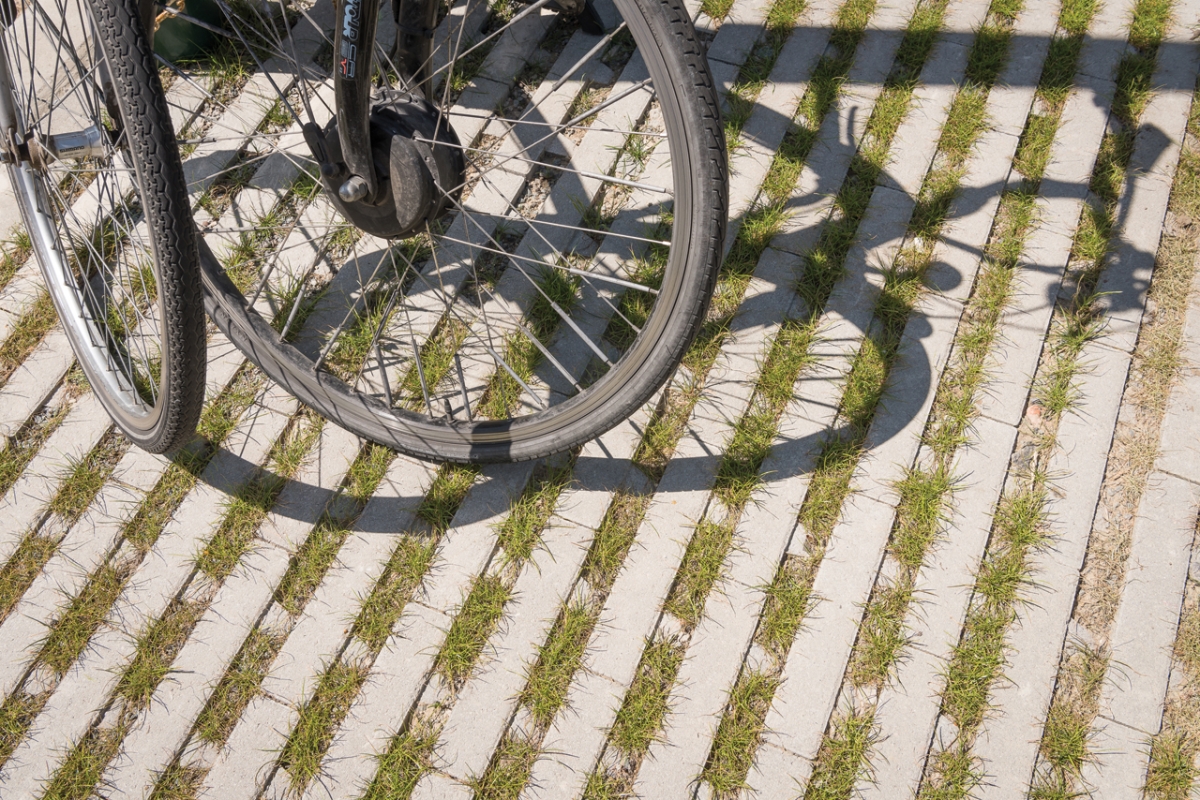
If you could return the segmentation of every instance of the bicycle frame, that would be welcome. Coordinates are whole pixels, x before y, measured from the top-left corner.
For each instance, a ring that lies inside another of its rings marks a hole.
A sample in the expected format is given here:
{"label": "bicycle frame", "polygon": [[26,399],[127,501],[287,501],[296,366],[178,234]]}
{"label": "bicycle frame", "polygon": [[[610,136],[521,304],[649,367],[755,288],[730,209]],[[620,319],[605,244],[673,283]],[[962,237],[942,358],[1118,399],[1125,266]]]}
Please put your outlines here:
{"label": "bicycle frame", "polygon": [[[369,202],[377,197],[378,185],[371,150],[369,123],[372,77],[371,64],[381,0],[341,0],[340,20],[334,31],[334,82],[337,122],[342,154],[349,173],[343,180],[343,187],[358,177],[366,185],[362,198]],[[396,25],[396,35],[391,54],[394,63],[409,86],[428,96],[433,30],[436,20],[437,0],[393,0],[393,12]]]}

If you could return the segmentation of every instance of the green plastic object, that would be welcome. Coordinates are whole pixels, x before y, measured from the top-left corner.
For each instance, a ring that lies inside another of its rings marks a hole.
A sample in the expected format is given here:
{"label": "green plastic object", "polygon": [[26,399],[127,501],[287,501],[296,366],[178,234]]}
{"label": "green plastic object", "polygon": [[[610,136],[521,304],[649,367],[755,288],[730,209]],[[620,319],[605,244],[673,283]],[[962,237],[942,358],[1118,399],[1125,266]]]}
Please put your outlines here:
{"label": "green plastic object", "polygon": [[[216,34],[186,18],[164,11],[156,19],[156,28],[154,38],[154,51],[170,62],[194,60],[202,57],[215,42]],[[181,13],[218,27],[224,22],[223,15],[214,0],[177,0],[169,5]]]}

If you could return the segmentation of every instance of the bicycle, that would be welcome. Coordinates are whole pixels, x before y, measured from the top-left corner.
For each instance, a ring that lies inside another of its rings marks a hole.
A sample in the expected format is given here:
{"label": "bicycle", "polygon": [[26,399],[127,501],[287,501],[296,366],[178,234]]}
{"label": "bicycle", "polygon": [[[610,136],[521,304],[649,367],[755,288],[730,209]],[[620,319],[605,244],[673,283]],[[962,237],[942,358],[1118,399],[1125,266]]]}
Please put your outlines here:
{"label": "bicycle", "polygon": [[[214,1],[222,16],[215,24],[140,0],[55,0],[55,4],[3,2],[0,68],[0,144],[48,289],[85,376],[121,430],[143,449],[168,453],[192,436],[204,396],[204,313],[267,375],[319,413],[365,438],[421,458],[462,462],[522,461],[570,449],[610,429],[646,403],[674,372],[704,321],[722,253],[727,207],[725,143],[716,92],[692,21],[680,0],[550,0],[440,3],[436,0],[342,0]],[[167,12],[214,31],[239,71],[229,86],[184,65],[155,60],[148,31]],[[170,115],[177,90],[200,88],[214,128],[194,122],[176,135]]]}

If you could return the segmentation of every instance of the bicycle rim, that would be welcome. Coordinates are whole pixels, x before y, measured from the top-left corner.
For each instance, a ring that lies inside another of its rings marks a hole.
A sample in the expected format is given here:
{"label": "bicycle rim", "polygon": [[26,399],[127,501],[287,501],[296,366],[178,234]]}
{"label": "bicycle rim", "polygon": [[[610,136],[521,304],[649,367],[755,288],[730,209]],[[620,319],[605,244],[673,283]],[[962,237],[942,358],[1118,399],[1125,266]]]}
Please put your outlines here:
{"label": "bicycle rim", "polygon": [[[31,243],[45,279],[46,288],[84,373],[118,424],[135,438],[162,428],[168,407],[164,366],[164,312],[153,221],[147,218],[147,197],[130,149],[128,135],[90,7],[85,0],[61,0],[51,3],[26,3],[4,27],[0,39],[9,85],[1,88],[11,100],[17,140],[24,144],[23,158],[9,165],[9,173]],[[176,435],[147,444],[160,450],[178,443]]]}
{"label": "bicycle rim", "polygon": [[[609,9],[607,31],[586,34],[577,19],[549,9],[545,0],[518,7],[504,2],[455,4],[437,25],[432,71],[434,126],[448,126],[466,165],[461,184],[442,189],[448,210],[405,237],[365,234],[320,187],[309,149],[298,133],[301,123],[315,123],[327,131],[333,115],[328,7],[273,4],[269,14],[248,6],[225,5],[229,58],[240,59],[245,91],[274,92],[275,103],[256,130],[230,145],[231,163],[211,176],[212,232],[227,242],[207,264],[210,312],[236,343],[277,380],[326,415],[364,436],[420,456],[479,462],[534,457],[578,444],[633,411],[667,377],[703,319],[723,231],[723,155],[710,80],[700,58],[696,93],[713,108],[701,127],[685,70],[657,45],[673,32],[664,9],[682,11],[679,5],[622,1]],[[376,47],[377,98],[390,89],[414,91],[397,80],[387,53]],[[202,126],[183,143],[215,147]],[[390,41],[385,12],[377,41]]]}

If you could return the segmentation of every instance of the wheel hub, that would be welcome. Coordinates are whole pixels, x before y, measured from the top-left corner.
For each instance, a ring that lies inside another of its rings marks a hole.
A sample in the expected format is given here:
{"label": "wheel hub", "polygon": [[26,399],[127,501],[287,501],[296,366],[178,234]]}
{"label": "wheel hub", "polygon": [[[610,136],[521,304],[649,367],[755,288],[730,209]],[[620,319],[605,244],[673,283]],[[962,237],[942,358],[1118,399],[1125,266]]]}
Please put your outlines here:
{"label": "wheel hub", "polygon": [[[400,238],[412,235],[447,212],[461,192],[464,172],[463,150],[448,121],[425,99],[405,92],[387,91],[373,104],[369,120],[372,156],[378,182],[377,197],[348,201],[338,191],[343,187],[342,176],[325,176],[324,181],[334,205],[355,225],[371,235],[383,238]],[[336,119],[325,128],[325,138],[332,163],[337,164],[343,161]]]}

